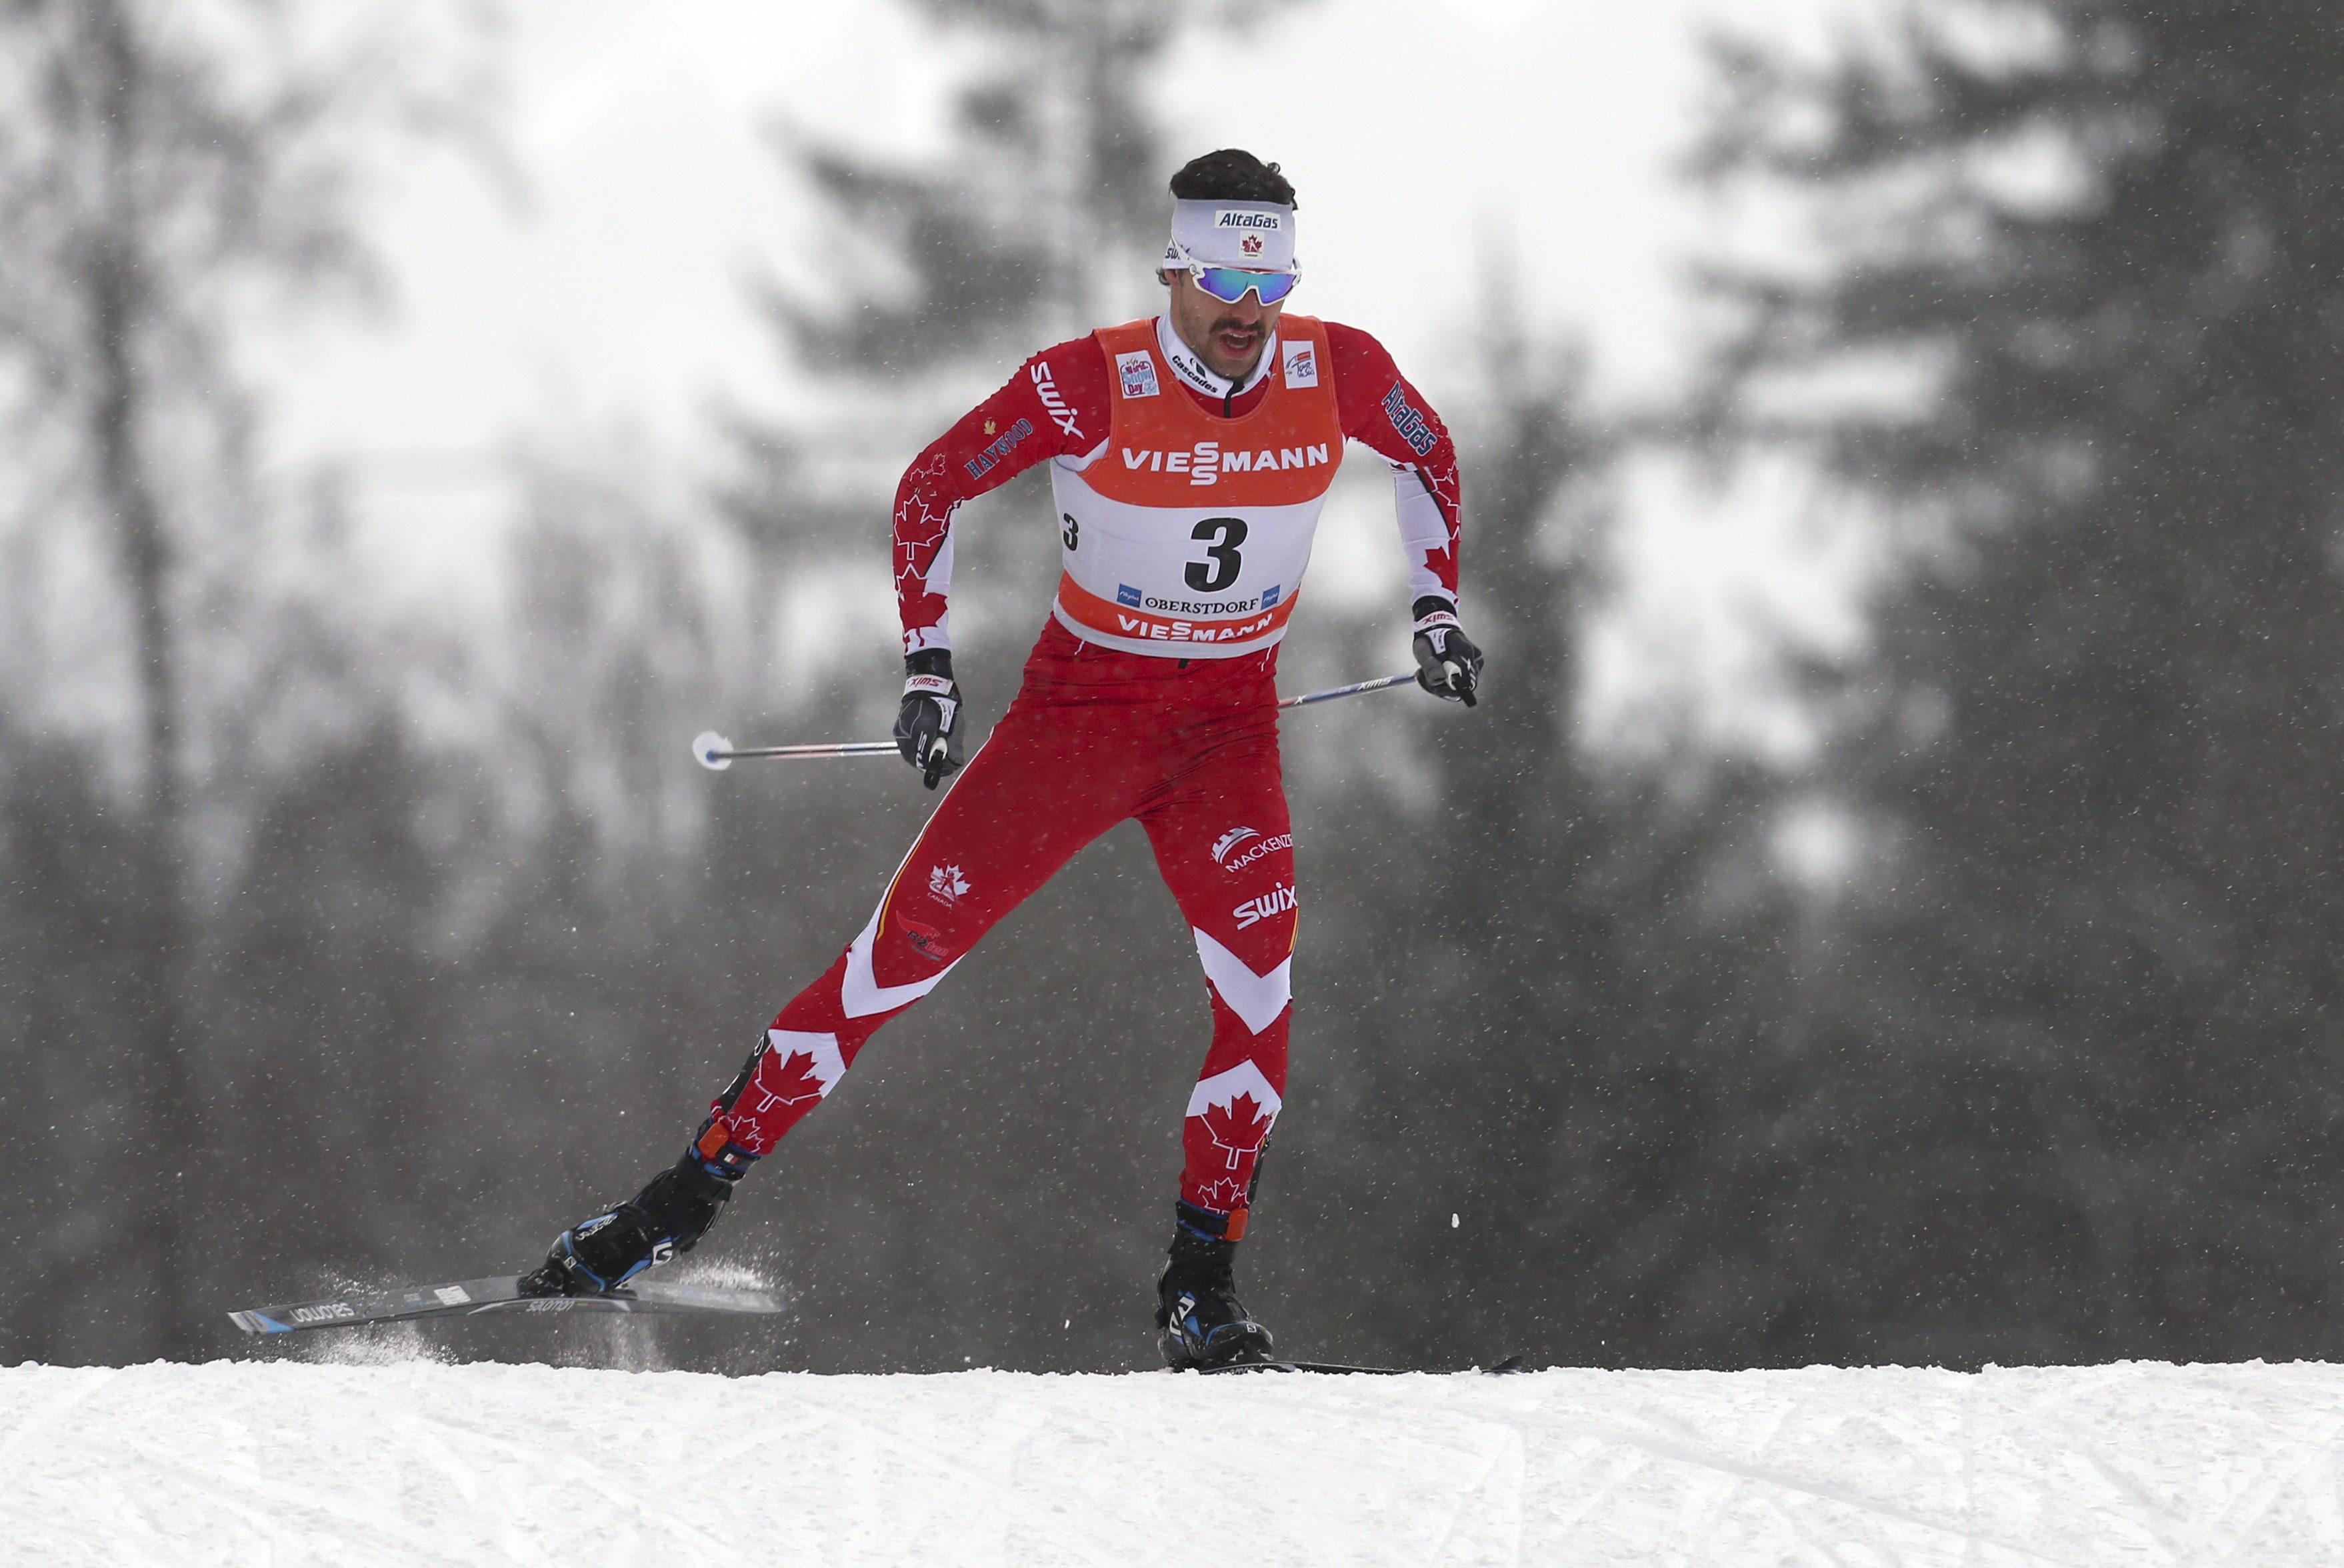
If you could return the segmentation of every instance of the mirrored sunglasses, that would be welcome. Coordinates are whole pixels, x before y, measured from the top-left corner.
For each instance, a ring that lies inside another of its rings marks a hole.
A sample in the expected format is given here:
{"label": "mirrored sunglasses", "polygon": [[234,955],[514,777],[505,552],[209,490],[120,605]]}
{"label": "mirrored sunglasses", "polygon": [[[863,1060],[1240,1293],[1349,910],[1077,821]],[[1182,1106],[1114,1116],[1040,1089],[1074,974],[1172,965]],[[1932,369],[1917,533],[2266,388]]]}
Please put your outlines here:
{"label": "mirrored sunglasses", "polygon": [[1264,308],[1284,299],[1298,280],[1298,274],[1212,267],[1197,264],[1190,268],[1199,288],[1207,294],[1227,304],[1239,303],[1248,292],[1256,293]]}

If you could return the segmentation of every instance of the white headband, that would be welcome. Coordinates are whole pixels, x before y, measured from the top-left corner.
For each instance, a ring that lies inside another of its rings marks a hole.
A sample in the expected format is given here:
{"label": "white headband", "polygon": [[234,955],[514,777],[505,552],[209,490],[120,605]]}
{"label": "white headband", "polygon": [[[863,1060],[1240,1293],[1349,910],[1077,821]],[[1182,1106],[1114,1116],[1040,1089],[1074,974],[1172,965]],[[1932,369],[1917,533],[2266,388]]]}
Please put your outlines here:
{"label": "white headband", "polygon": [[1202,199],[1175,199],[1170,243],[1165,255],[1167,268],[1190,263],[1276,272],[1295,272],[1295,208],[1276,203]]}

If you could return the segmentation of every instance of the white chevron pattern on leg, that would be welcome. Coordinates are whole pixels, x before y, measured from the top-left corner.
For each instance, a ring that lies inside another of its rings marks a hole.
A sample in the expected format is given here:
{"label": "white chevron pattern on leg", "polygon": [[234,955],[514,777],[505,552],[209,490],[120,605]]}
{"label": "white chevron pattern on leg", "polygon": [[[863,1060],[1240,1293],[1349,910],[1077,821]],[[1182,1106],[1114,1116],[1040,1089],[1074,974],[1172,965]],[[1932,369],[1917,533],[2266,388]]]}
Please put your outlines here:
{"label": "white chevron pattern on leg", "polygon": [[957,958],[924,980],[884,987],[876,984],[872,955],[884,906],[884,900],[861,934],[850,945],[842,987],[842,1006],[848,1018],[860,1017],[901,1007],[925,996],[959,963]]}
{"label": "white chevron pattern on leg", "polygon": [[1254,1061],[1249,1058],[1228,1069],[1198,1081],[1194,1089],[1185,1115],[1195,1118],[1214,1106],[1228,1110],[1239,1095],[1250,1096],[1264,1116],[1273,1120],[1282,1108],[1282,1098]]}
{"label": "white chevron pattern on leg", "polygon": [[1256,1036],[1277,1019],[1290,1002],[1290,956],[1267,974],[1257,974],[1241,959],[1202,929],[1191,927],[1202,966],[1212,987]]}

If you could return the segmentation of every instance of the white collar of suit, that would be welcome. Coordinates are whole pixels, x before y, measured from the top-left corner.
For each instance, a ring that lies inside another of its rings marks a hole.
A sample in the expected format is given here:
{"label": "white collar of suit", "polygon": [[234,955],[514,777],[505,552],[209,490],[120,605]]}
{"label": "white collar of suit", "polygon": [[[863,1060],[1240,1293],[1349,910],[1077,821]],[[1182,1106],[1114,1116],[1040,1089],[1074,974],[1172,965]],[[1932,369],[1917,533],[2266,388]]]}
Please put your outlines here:
{"label": "white collar of suit", "polygon": [[1156,322],[1160,352],[1181,383],[1207,396],[1225,400],[1248,392],[1268,376],[1278,359],[1278,338],[1274,330],[1269,336],[1253,370],[1241,384],[1218,375],[1178,336],[1167,314],[1157,318]]}

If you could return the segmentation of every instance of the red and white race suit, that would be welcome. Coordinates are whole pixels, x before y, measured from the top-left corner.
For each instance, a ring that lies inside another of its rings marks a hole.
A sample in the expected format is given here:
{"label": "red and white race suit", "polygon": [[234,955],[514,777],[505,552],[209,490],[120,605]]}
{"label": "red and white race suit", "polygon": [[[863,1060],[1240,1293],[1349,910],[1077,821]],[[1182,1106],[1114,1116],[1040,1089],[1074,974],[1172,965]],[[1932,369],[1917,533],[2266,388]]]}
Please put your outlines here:
{"label": "red and white race suit", "polygon": [[934,988],[989,929],[1089,842],[1125,819],[1139,820],[1189,928],[1207,979],[1214,1033],[1184,1121],[1183,1200],[1229,1218],[1229,1235],[1242,1236],[1256,1159],[1283,1106],[1298,895],[1276,721],[1275,652],[1304,574],[1319,509],[1348,437],[1372,447],[1393,466],[1412,597],[1456,595],[1459,482],[1451,443],[1437,417],[1364,332],[1287,314],[1247,383],[1216,377],[1160,320],[1114,327],[1046,350],[920,455],[899,487],[894,543],[905,651],[947,646],[953,518],[961,504],[1040,460],[1051,460],[1064,565],[1055,603],[1010,709],[947,791],[864,927],[825,973],[781,1010],[738,1092],[711,1106],[717,1126],[744,1151],[762,1155],[834,1087],[878,1027]]}

